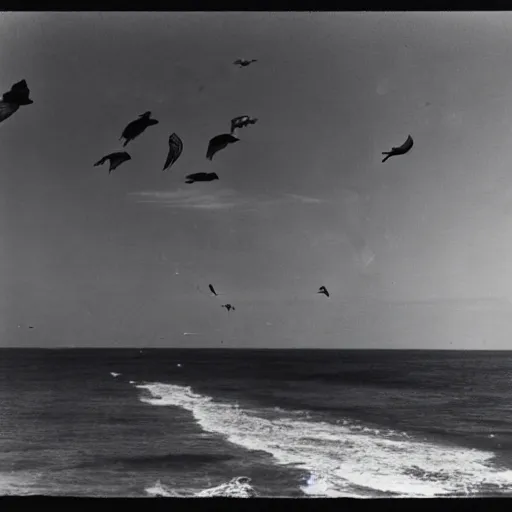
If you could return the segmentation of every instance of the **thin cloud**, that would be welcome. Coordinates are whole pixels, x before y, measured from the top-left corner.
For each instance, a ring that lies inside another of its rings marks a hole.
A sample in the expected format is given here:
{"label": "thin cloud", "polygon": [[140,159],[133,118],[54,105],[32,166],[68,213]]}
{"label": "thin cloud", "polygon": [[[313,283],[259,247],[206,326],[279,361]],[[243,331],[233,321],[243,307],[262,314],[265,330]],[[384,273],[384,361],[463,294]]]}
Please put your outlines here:
{"label": "thin cloud", "polygon": [[274,205],[287,204],[298,202],[305,204],[317,204],[324,203],[325,200],[293,194],[285,194],[281,196],[273,197],[265,196],[249,197],[230,189],[217,190],[205,193],[197,189],[182,189],[171,191],[144,191],[132,193],[129,195],[136,203],[149,203],[163,207],[205,210],[222,210],[243,207],[251,209],[257,209],[257,207]]}
{"label": "thin cloud", "polygon": [[165,207],[213,210],[227,209],[232,208],[245,202],[239,197],[235,191],[227,190],[223,190],[206,193],[194,189],[188,190],[180,189],[176,191],[144,191],[131,194],[137,203],[150,203]]}
{"label": "thin cloud", "polygon": [[327,200],[305,196],[294,194],[285,194],[290,198],[299,201],[306,204],[319,204],[327,202],[325,201]]}

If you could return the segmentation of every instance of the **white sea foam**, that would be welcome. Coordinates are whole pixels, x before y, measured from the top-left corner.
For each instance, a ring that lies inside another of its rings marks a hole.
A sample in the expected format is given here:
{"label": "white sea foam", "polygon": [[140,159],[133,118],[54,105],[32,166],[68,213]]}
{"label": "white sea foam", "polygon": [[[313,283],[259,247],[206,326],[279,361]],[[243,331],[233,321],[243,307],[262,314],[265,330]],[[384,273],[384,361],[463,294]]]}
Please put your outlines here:
{"label": "white sea foam", "polygon": [[250,483],[250,479],[246,477],[236,477],[228,482],[212,488],[202,490],[197,492],[187,493],[179,493],[163,485],[159,481],[152,487],[146,488],[146,493],[155,497],[224,497],[245,498],[256,497],[257,495]]}
{"label": "white sea foam", "polygon": [[181,497],[181,494],[175,492],[171,489],[161,484],[162,483],[158,480],[154,486],[146,488],[145,490],[148,495],[156,497]]}
{"label": "white sea foam", "polygon": [[452,495],[456,493],[474,492],[482,485],[499,487],[512,485],[512,470],[492,466],[493,453],[459,447],[437,445],[413,440],[402,435],[376,434],[374,430],[357,428],[347,421],[338,425],[285,416],[279,419],[266,419],[248,410],[228,404],[215,402],[212,398],[195,393],[190,387],[157,383],[136,385],[136,387],[150,393],[141,395],[141,401],[158,406],[177,406],[191,411],[197,421],[204,430],[225,435],[228,441],[252,450],[262,450],[273,455],[278,463],[295,466],[308,471],[311,476],[302,488],[305,494],[336,497],[348,496],[369,497],[368,490],[412,497],[432,497],[438,495]]}
{"label": "white sea foam", "polygon": [[37,482],[41,475],[37,474],[31,474],[27,472],[20,472],[16,474],[5,472],[0,472],[0,496],[14,495],[18,496],[25,495],[44,494],[44,488],[37,486]]}

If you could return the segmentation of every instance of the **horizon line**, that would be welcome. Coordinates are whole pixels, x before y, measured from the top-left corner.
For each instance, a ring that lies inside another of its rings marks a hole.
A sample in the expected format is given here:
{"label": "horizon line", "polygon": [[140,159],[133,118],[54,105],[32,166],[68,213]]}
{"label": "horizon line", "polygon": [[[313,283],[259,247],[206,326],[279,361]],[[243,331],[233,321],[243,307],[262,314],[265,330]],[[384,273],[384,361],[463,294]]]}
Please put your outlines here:
{"label": "horizon line", "polygon": [[512,349],[480,349],[467,348],[463,349],[445,348],[361,348],[347,347],[343,348],[321,347],[280,348],[262,347],[214,347],[210,346],[198,347],[164,347],[160,346],[152,347],[132,347],[126,346],[122,347],[116,346],[94,347],[85,346],[73,347],[41,347],[37,346],[19,347],[0,347],[0,350],[135,350],[139,351],[160,350],[218,350],[263,351],[393,351],[397,352],[401,351],[432,352],[512,352]]}

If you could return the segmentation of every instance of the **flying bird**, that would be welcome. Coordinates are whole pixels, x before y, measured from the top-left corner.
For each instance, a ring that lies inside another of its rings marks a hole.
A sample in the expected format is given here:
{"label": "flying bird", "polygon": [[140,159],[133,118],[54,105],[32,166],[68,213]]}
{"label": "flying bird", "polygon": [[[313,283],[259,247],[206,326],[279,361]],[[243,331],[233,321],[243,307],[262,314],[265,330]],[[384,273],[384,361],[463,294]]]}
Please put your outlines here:
{"label": "flying bird", "polygon": [[236,129],[245,127],[251,124],[255,124],[258,120],[257,118],[253,118],[249,116],[245,115],[241,116],[239,116],[232,119],[231,122],[231,133],[233,134],[235,130]]}
{"label": "flying bird", "polygon": [[163,170],[164,171],[175,163],[180,156],[183,150],[183,143],[179,136],[175,132],[169,138],[168,142],[169,146],[168,156],[167,157]]}
{"label": "flying bird", "polygon": [[131,141],[137,137],[141,134],[150,126],[155,125],[159,123],[159,121],[155,119],[151,119],[151,112],[147,111],[139,116],[139,118],[131,122],[126,126],[121,135],[120,140],[125,139],[123,146],[124,147]]}
{"label": "flying bird", "polygon": [[216,296],[218,295],[214,288],[212,284],[209,284],[209,288],[212,293]]}
{"label": "flying bird", "polygon": [[321,286],[319,289],[318,293],[326,295],[328,297],[330,297],[330,295],[328,291],[325,286]]}
{"label": "flying bird", "polygon": [[34,102],[29,97],[30,91],[25,80],[21,80],[13,85],[10,90],[2,95],[2,99],[0,102],[0,123],[12,115],[18,110],[20,106],[30,105]]}
{"label": "flying bird", "polygon": [[382,154],[387,155],[382,161],[382,163],[386,162],[389,158],[393,156],[406,154],[413,146],[414,142],[411,136],[409,135],[405,142],[402,145],[398,147],[392,147],[391,151],[387,152],[382,152]]}
{"label": "flying bird", "polygon": [[219,178],[218,176],[215,172],[211,173],[200,172],[198,173],[194,173],[186,176],[186,180],[185,183],[190,184],[196,182],[207,182],[220,179]]}
{"label": "flying bird", "polygon": [[124,162],[130,160],[131,156],[126,152],[115,152],[105,156],[93,165],[99,166],[104,164],[108,159],[109,163],[109,174]]}
{"label": "flying bird", "polygon": [[221,134],[214,137],[209,141],[206,157],[207,159],[212,160],[214,155],[219,151],[227,147],[227,146],[240,140],[232,134],[226,134]]}
{"label": "flying bird", "polygon": [[240,67],[246,67],[250,65],[251,63],[256,62],[257,62],[257,59],[253,59],[249,60],[245,59],[236,59],[238,60],[234,61],[234,64],[239,66]]}
{"label": "flying bird", "polygon": [[234,312],[235,308],[235,307],[230,304],[226,304],[221,306],[221,307],[226,308],[226,309],[228,312],[232,309]]}

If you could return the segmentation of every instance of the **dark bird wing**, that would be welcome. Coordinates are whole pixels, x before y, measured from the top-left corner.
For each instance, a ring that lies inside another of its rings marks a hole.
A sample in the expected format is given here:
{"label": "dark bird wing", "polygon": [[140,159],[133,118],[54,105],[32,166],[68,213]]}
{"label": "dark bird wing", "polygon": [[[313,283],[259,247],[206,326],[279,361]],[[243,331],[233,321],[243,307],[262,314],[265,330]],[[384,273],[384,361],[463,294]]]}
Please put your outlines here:
{"label": "dark bird wing", "polygon": [[183,143],[179,136],[174,132],[169,138],[169,150],[167,158],[163,169],[164,171],[175,163],[181,154],[183,149]]}
{"label": "dark bird wing", "polygon": [[109,159],[109,155],[102,157],[101,159],[94,164],[94,166],[98,166],[102,165]]}
{"label": "dark bird wing", "polygon": [[34,103],[29,97],[30,91],[25,80],[22,80],[12,85],[11,90],[3,94],[3,101],[14,103],[20,105],[26,105]]}
{"label": "dark bird wing", "polygon": [[124,162],[131,159],[130,155],[125,152],[116,152],[105,156],[93,165],[96,166],[103,165],[108,159],[110,162],[109,173],[114,170],[120,165]]}
{"label": "dark bird wing", "polygon": [[211,285],[213,284],[209,284],[209,288],[212,293],[216,296],[217,296],[217,294],[213,286]]}
{"label": "dark bird wing", "polygon": [[123,145],[123,147],[127,145],[130,141],[134,139],[140,135],[145,131],[147,127],[158,123],[158,121],[153,119],[148,119],[146,114],[141,115],[138,119],[131,122],[127,125],[123,131],[120,139],[126,139]]}
{"label": "dark bird wing", "polygon": [[202,178],[207,174],[205,173],[194,173],[186,176],[187,183],[191,183],[196,180],[200,180]]}
{"label": "dark bird wing", "polygon": [[383,158],[382,163],[386,162],[391,156],[402,155],[408,152],[413,146],[414,142],[411,136],[409,135],[405,142],[402,145],[398,147],[394,147],[390,150],[392,151],[382,152],[382,154],[386,155],[384,159]]}
{"label": "dark bird wing", "polygon": [[215,153],[225,148],[229,144],[237,141],[239,139],[230,134],[222,134],[212,138],[209,142],[206,157],[211,161]]}
{"label": "dark bird wing", "polygon": [[121,136],[121,140],[122,138],[126,139],[123,145],[123,147],[127,145],[129,141],[141,134],[145,127],[145,123],[142,121],[142,117],[136,120],[129,123],[124,129]]}
{"label": "dark bird wing", "polygon": [[120,153],[115,153],[111,155],[110,156],[110,166],[109,171],[113,171],[114,170],[120,165],[126,161],[131,159],[130,155],[128,153],[124,152],[118,152]]}
{"label": "dark bird wing", "polygon": [[23,79],[12,86],[11,91],[14,92],[19,95],[25,95],[28,97],[30,92],[29,88],[28,88],[26,80]]}
{"label": "dark bird wing", "polygon": [[392,148],[392,152],[393,151],[397,154],[404,154],[410,150],[413,146],[413,140],[411,136],[409,135],[405,142],[401,145],[402,146]]}
{"label": "dark bird wing", "polygon": [[328,291],[325,286],[321,286],[319,289],[318,293],[320,293],[324,294],[328,297],[330,296]]}
{"label": "dark bird wing", "polygon": [[236,117],[231,120],[231,131],[232,133],[235,128],[240,128],[246,126],[249,119],[250,119],[249,116],[240,116]]}
{"label": "dark bird wing", "polygon": [[4,121],[12,115],[19,109],[19,105],[14,103],[10,103],[5,101],[0,101],[0,122]]}
{"label": "dark bird wing", "polygon": [[208,146],[206,156],[207,159],[212,160],[213,157],[215,153],[226,147],[227,144],[222,142],[219,137],[221,136],[216,136],[210,140]]}

